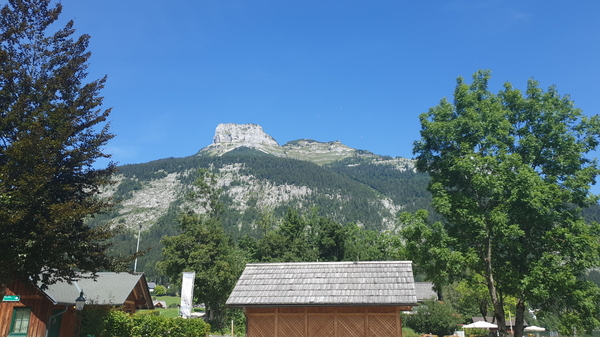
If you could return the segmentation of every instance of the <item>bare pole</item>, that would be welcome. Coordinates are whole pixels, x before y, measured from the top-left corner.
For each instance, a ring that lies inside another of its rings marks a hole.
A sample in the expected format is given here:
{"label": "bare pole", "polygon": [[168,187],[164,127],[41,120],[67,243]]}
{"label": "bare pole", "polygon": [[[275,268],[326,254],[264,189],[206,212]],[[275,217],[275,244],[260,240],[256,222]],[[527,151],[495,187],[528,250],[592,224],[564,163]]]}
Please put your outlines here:
{"label": "bare pole", "polygon": [[[140,239],[142,226],[140,223],[139,228],[137,240],[137,242],[136,255],[139,251]],[[136,272],[137,266],[137,256],[134,263],[134,273]]]}

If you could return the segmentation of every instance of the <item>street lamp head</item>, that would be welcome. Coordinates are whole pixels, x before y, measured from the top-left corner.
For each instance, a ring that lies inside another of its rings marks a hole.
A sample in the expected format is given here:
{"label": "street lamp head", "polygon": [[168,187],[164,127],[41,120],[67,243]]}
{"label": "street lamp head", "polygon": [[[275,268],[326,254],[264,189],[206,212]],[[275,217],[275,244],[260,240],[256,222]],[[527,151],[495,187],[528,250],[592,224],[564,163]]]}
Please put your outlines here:
{"label": "street lamp head", "polygon": [[76,304],[76,310],[78,311],[82,311],[84,307],[86,300],[84,296],[83,295],[83,291],[81,291],[80,294],[80,296],[75,300]]}

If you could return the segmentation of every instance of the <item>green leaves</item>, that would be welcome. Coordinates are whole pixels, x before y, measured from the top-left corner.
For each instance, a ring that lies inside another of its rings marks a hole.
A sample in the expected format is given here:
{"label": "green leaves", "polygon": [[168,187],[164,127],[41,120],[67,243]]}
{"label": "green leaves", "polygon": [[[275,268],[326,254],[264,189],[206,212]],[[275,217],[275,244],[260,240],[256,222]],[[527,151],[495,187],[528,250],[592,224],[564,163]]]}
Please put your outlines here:
{"label": "green leaves", "polygon": [[237,250],[230,237],[224,232],[220,218],[219,218],[222,206],[218,202],[220,190],[216,188],[216,179],[208,170],[200,170],[200,176],[195,184],[197,190],[189,196],[191,201],[198,202],[206,213],[200,215],[188,209],[180,215],[179,222],[182,233],[176,236],[165,237],[160,241],[164,244],[163,253],[164,260],[157,263],[157,268],[176,282],[180,283],[182,271],[195,271],[194,298],[194,303],[205,303],[209,309],[217,313],[215,319],[222,319],[222,309],[227,299],[244,267],[241,251]]}
{"label": "green leaves", "polygon": [[[476,72],[469,86],[461,77],[457,81],[453,103],[444,100],[421,116],[421,140],[416,142],[413,151],[417,158],[417,170],[430,174],[431,180],[428,189],[432,193],[434,209],[445,217],[445,222],[428,225],[423,215],[403,216],[400,221],[408,226],[403,230],[409,254],[436,284],[475,273],[485,277],[490,298],[494,304],[496,317],[503,317],[503,298],[509,296],[540,305],[551,303],[550,297],[557,299],[554,311],[570,302],[560,295],[582,285],[575,281],[587,268],[598,264],[598,226],[583,223],[580,209],[599,199],[588,192],[599,171],[596,161],[585,157],[598,146],[600,132],[598,116],[584,117],[568,96],[560,96],[554,86],[545,91],[533,80],[528,81],[525,94],[507,82],[497,95],[487,90],[491,74],[488,70]],[[461,262],[464,269],[461,276],[453,265]],[[577,315],[587,315],[591,312],[579,310]]]}
{"label": "green leaves", "polygon": [[72,21],[57,29],[52,26],[61,12],[62,5],[51,6],[49,0],[11,0],[1,8],[0,23],[0,194],[5,203],[0,210],[0,230],[5,234],[0,239],[0,254],[3,258],[3,269],[0,273],[0,286],[15,278],[38,280],[48,283],[63,279],[69,280],[76,275],[75,268],[91,272],[117,268],[117,262],[106,256],[107,240],[117,231],[108,227],[93,229],[85,225],[85,219],[109,209],[111,201],[97,198],[100,188],[108,184],[115,169],[112,163],[105,168],[94,168],[96,159],[111,157],[102,150],[112,137],[105,122],[111,110],[101,110],[102,99],[99,95],[106,78],[84,83],[90,54],[87,50],[89,36],[72,37],[74,30]]}
{"label": "green leaves", "polygon": [[416,307],[414,312],[410,314],[402,314],[402,320],[404,325],[418,332],[423,333],[438,335],[438,336],[451,335],[458,329],[458,324],[463,322],[462,316],[454,312],[452,307],[450,304],[443,302],[439,302],[434,299],[427,299],[420,305]]}
{"label": "green leaves", "polygon": [[416,214],[402,213],[399,220],[403,227],[399,234],[404,240],[406,253],[409,259],[413,261],[416,273],[424,273],[438,288],[451,283],[465,274],[465,266],[468,261],[469,253],[465,254],[454,250],[453,246],[456,240],[448,235],[440,221],[430,225],[428,221],[428,212],[419,210]]}

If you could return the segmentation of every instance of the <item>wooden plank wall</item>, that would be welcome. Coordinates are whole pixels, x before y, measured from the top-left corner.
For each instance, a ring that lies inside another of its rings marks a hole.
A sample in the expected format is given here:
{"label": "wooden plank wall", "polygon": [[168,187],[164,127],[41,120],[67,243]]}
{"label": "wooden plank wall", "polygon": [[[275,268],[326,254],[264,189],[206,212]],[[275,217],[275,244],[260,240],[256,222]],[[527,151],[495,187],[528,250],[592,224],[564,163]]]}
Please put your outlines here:
{"label": "wooden plank wall", "polygon": [[402,337],[401,327],[400,310],[411,309],[396,307],[287,307],[283,308],[246,308],[245,313],[247,317],[248,326],[247,337]]}
{"label": "wooden plank wall", "polygon": [[[75,329],[77,329],[81,321],[79,320],[77,315],[82,313],[77,313],[74,306],[69,306],[68,311],[62,314],[61,322],[61,326],[59,336],[62,337],[71,337],[75,335]],[[57,306],[56,309],[64,310],[65,306]]]}
{"label": "wooden plank wall", "polygon": [[31,313],[29,326],[28,336],[41,337],[45,336],[46,330],[46,323],[51,314],[53,305],[50,301],[46,299],[40,291],[34,286],[20,282],[12,282],[7,286],[6,295],[20,295],[20,302],[0,302],[0,337],[4,337],[8,335],[12,318],[14,307],[31,307]]}
{"label": "wooden plank wall", "polygon": [[[46,297],[42,293],[37,287],[20,282],[12,282],[7,286],[6,295],[19,295],[21,300],[18,302],[0,302],[0,337],[5,337],[8,335],[12,318],[14,307],[31,307],[31,313],[28,333],[27,337],[45,337],[46,333],[46,324],[51,316],[54,309],[64,310],[66,306],[54,306],[52,302]],[[73,336],[75,324],[75,310],[71,306],[68,311],[63,314],[61,325],[60,336]]]}

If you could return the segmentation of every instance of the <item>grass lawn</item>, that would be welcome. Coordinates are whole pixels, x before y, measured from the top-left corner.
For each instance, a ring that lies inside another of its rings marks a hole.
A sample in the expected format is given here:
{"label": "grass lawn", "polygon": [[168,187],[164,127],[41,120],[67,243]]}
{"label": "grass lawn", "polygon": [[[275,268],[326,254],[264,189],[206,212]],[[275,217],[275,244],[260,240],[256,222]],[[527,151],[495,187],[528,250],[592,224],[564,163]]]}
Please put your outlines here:
{"label": "grass lawn", "polygon": [[175,306],[181,303],[181,298],[177,296],[152,296],[153,300],[165,301],[167,305],[167,307]]}
{"label": "grass lawn", "polygon": [[155,309],[159,311],[161,316],[170,317],[179,317],[179,308],[177,307],[181,302],[181,298],[176,296],[152,296],[153,300],[165,301],[168,308],[160,309],[161,308]]}
{"label": "grass lawn", "polygon": [[170,318],[179,317],[179,308],[171,308],[167,309],[156,309],[160,312],[160,316],[162,316]]}
{"label": "grass lawn", "polygon": [[[179,317],[179,307],[177,307],[181,302],[181,298],[176,296],[152,296],[153,300],[165,301],[167,305],[167,308],[161,309],[157,309],[160,313],[161,316],[170,317]],[[193,311],[203,311],[203,309],[201,310],[194,307]]]}

